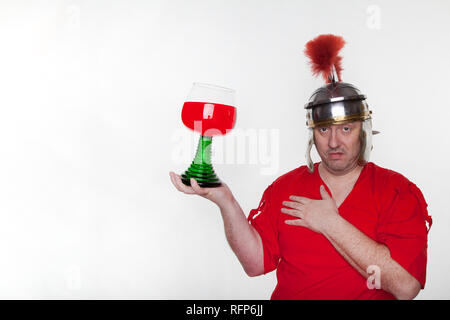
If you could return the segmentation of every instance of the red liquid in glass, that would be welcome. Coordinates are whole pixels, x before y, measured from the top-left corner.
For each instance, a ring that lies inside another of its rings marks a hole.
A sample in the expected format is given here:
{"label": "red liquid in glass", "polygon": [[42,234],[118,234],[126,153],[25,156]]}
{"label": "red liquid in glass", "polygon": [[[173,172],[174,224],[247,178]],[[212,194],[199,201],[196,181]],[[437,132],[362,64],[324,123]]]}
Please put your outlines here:
{"label": "red liquid in glass", "polygon": [[182,120],[185,125],[192,130],[199,132],[201,135],[205,136],[224,135],[234,127],[236,115],[236,108],[232,106],[228,105],[204,102],[185,102],[182,111]]}

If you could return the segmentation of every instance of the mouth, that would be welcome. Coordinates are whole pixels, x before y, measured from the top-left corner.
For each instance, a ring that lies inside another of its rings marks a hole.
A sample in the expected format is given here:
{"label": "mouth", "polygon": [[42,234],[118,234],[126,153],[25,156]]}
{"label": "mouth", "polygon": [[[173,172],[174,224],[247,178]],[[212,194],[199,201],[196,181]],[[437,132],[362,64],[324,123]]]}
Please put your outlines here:
{"label": "mouth", "polygon": [[331,152],[333,153],[329,153],[329,157],[332,159],[338,159],[342,157],[343,157],[344,154],[340,152]]}

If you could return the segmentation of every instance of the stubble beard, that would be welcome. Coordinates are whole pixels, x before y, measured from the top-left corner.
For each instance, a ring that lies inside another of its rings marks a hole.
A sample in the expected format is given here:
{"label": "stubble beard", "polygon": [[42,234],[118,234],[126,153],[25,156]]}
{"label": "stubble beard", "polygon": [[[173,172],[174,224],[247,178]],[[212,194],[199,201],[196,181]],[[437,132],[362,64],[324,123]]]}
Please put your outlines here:
{"label": "stubble beard", "polygon": [[343,174],[351,170],[355,166],[353,161],[343,161],[342,159],[336,160],[330,160],[329,161],[327,157],[323,157],[322,160],[329,171],[334,172],[332,173],[339,174],[339,173]]}
{"label": "stubble beard", "polygon": [[[360,153],[359,151],[355,156],[348,160],[348,153],[343,150],[328,150],[325,154],[321,159],[327,170],[336,175],[342,175],[347,173],[351,171],[358,165],[358,161]],[[334,160],[328,158],[329,152],[342,152],[344,156],[340,159]]]}

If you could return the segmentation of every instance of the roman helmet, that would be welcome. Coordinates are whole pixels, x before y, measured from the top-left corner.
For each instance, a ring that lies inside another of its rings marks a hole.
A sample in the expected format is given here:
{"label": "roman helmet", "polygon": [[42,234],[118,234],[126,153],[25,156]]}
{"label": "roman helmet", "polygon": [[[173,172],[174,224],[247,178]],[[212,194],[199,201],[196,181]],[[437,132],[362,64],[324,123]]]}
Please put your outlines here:
{"label": "roman helmet", "polygon": [[306,152],[306,159],[309,170],[313,173],[314,167],[310,154],[311,149],[314,143],[313,134],[313,128],[320,126],[325,126],[335,124],[343,124],[355,121],[362,121],[361,142],[361,150],[358,163],[363,166],[369,159],[372,148],[372,135],[380,132],[372,131],[371,112],[366,101],[366,96],[360,92],[360,90],[353,85],[342,81],[341,76],[342,67],[341,62],[342,58],[338,54],[341,49],[346,44],[342,37],[329,34],[325,35],[320,35],[306,44],[304,52],[310,61],[312,71],[315,76],[321,74],[326,84],[314,91],[305,107],[306,111],[306,124],[309,130],[308,146]]}

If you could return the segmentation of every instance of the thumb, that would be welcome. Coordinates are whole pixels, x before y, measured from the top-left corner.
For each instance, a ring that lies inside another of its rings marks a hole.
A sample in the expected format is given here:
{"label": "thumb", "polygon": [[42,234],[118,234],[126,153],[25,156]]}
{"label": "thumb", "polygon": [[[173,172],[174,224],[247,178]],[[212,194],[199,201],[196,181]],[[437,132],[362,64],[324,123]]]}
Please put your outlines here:
{"label": "thumb", "polygon": [[325,189],[324,185],[321,185],[320,188],[320,193],[323,200],[329,199],[331,198],[329,194]]}

